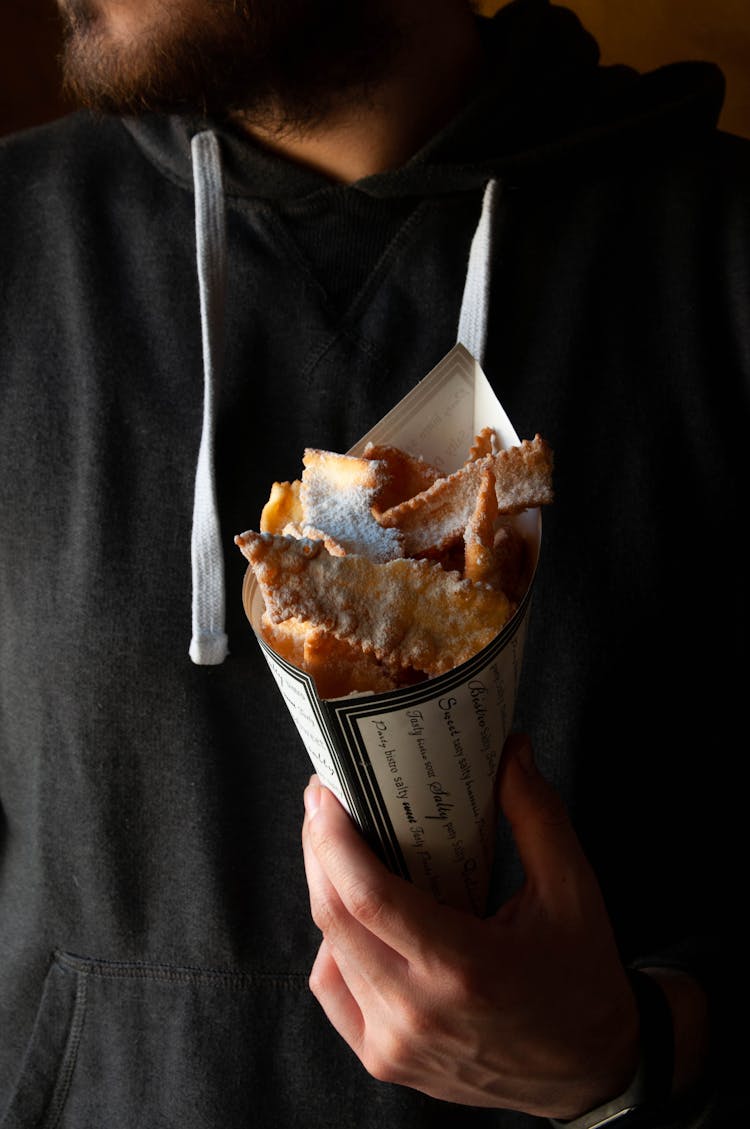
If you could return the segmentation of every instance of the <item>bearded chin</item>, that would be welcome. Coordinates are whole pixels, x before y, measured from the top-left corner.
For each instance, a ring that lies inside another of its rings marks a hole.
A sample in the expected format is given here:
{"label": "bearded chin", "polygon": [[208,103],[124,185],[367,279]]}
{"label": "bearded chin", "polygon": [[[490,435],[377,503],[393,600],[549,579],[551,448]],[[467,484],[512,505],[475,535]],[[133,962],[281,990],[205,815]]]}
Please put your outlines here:
{"label": "bearded chin", "polygon": [[102,0],[61,0],[64,31],[62,65],[64,90],[72,101],[101,113],[136,114],[149,111],[212,114],[241,112],[245,118],[281,129],[309,126],[324,117],[341,99],[366,98],[390,65],[401,39],[397,28],[383,10],[389,6],[384,0],[316,0],[260,0],[240,6],[231,0],[199,0],[191,12],[191,0],[171,7],[158,8],[152,20],[143,20],[129,36],[117,35],[97,6]]}
{"label": "bearded chin", "polygon": [[[62,55],[63,86],[68,97],[82,106],[105,113],[138,113],[148,111],[179,112],[193,111],[210,112],[232,108],[236,98],[243,100],[247,81],[237,73],[236,61],[227,60],[224,66],[215,45],[209,61],[191,42],[182,39],[168,40],[161,35],[141,33],[135,43],[112,39],[97,23],[84,23],[71,30],[65,40]],[[257,89],[246,94],[257,101],[261,92]]]}

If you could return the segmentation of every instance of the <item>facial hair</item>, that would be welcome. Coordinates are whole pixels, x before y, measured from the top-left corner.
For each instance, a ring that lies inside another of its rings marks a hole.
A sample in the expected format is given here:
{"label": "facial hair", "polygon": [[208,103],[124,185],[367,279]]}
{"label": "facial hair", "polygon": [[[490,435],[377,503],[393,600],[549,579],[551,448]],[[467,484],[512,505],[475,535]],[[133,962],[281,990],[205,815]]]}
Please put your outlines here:
{"label": "facial hair", "polygon": [[131,15],[132,28],[125,34],[111,17],[119,2],[121,14],[131,0],[59,0],[64,29],[62,60],[64,91],[76,103],[104,113],[137,113],[148,111],[212,114],[240,113],[247,120],[274,130],[303,129],[323,119],[343,101],[367,100],[396,57],[401,38],[393,0],[140,0],[144,13]]}

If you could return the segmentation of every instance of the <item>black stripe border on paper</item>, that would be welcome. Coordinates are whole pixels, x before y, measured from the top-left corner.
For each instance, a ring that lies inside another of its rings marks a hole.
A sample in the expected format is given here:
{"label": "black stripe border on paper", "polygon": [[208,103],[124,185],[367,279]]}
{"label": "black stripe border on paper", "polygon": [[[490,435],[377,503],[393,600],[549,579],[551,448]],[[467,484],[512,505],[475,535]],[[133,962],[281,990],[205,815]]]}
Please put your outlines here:
{"label": "black stripe border on paper", "polygon": [[346,759],[352,787],[356,789],[358,800],[368,807],[368,825],[378,834],[382,856],[391,869],[405,877],[410,875],[357,723],[363,719],[425,701],[427,685],[430,698],[440,696],[465,683],[494,660],[510,643],[523,625],[531,592],[530,587],[515,614],[496,638],[467,662],[442,675],[411,687],[349,699],[322,701],[321,705],[331,718],[329,729],[336,733],[341,746],[340,759]]}
{"label": "black stripe border on paper", "polygon": [[[353,818],[370,844],[392,871],[406,878],[410,876],[364,747],[359,755],[345,738],[338,721],[338,713],[317,695],[313,678],[279,656],[259,635],[258,640],[268,662],[282,668],[288,677],[295,680],[303,690],[311,711],[318,724],[332,761],[336,778]],[[375,696],[368,696],[366,700],[369,706]],[[382,702],[385,696],[381,694],[376,697]]]}

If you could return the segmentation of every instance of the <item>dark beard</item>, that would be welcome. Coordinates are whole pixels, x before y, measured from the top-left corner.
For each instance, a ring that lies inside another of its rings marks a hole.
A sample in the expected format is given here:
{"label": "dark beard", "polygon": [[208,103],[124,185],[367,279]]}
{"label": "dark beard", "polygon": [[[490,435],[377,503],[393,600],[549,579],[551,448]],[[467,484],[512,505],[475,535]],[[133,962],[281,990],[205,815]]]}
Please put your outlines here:
{"label": "dark beard", "polygon": [[64,29],[62,61],[64,90],[74,102],[105,113],[190,112],[213,114],[240,112],[249,122],[277,129],[300,129],[320,121],[344,101],[366,101],[377,82],[388,72],[402,39],[388,0],[224,0],[187,0],[181,4],[160,7],[155,0],[152,20],[142,20],[135,33],[121,39],[114,33],[100,7],[100,0],[60,0]]}

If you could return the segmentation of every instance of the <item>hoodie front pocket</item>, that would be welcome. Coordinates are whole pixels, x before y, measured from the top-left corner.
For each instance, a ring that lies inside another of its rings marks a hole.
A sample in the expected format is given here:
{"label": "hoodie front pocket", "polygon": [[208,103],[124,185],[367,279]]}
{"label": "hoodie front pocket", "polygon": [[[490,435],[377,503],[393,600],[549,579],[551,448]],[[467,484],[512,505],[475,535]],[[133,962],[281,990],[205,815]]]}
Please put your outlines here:
{"label": "hoodie front pocket", "polygon": [[17,1086],[0,1129],[332,1129],[417,1129],[495,1125],[495,1111],[452,1106],[403,1087],[379,1082],[369,1076],[327,1019],[309,989],[307,973],[188,967],[154,963],[109,961],[56,952],[48,973],[34,1028]]}
{"label": "hoodie front pocket", "polygon": [[40,1129],[55,1129],[58,1125],[74,1070],[85,1016],[87,983],[85,978],[72,975],[55,959],[48,970],[30,1041],[23,1062],[19,1080],[2,1122],[2,1129],[27,1129],[31,1126]]}
{"label": "hoodie front pocket", "polygon": [[[91,959],[57,952],[48,971],[38,1013],[14,1095],[2,1121],[2,1129],[120,1129],[167,1127],[232,1129],[266,1122],[253,1117],[268,1099],[270,1106],[289,1105],[291,1126],[305,1108],[305,1066],[290,1072],[289,1053],[304,1052],[317,1021],[305,974],[244,974],[237,971]],[[295,1075],[300,1090],[288,1083]]]}

